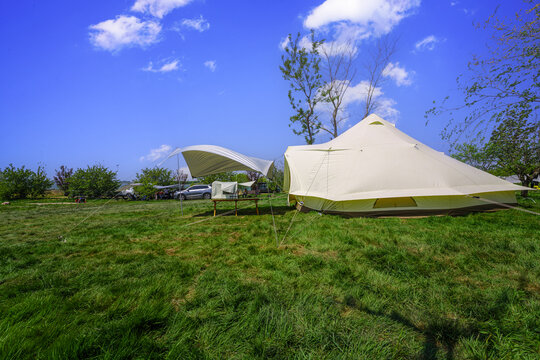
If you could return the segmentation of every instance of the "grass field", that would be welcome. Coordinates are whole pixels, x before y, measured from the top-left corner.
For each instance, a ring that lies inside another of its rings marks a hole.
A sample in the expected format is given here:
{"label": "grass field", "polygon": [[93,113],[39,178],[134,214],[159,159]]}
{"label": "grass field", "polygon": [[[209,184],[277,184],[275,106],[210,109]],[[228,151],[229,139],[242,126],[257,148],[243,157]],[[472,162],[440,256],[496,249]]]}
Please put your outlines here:
{"label": "grass field", "polygon": [[[80,205],[35,205],[59,200],[23,201],[0,207],[0,359],[63,359],[86,358],[121,359],[269,359],[540,359],[540,217],[514,210],[474,214],[463,217],[434,217],[419,219],[349,219],[315,213],[297,214],[284,242],[283,238],[295,213],[282,198],[273,201],[279,246],[277,244],[267,199],[260,205],[261,215],[256,217],[252,203],[237,216],[229,215],[213,218],[211,201],[185,201],[185,217],[180,216],[178,202],[93,201]],[[540,213],[540,195],[534,194],[537,204],[520,198],[521,205]],[[226,212],[223,204],[217,212]]]}

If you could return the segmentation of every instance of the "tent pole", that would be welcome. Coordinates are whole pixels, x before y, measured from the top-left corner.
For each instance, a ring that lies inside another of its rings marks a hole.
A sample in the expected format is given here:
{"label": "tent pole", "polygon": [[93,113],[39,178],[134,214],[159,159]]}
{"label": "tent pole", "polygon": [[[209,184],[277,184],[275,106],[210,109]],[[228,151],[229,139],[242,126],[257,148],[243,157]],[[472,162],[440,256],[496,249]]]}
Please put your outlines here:
{"label": "tent pole", "polygon": [[180,172],[179,163],[179,154],[177,154],[177,173],[179,189],[179,194],[181,209],[181,214],[183,217],[183,201],[181,191],[182,191],[181,186]]}

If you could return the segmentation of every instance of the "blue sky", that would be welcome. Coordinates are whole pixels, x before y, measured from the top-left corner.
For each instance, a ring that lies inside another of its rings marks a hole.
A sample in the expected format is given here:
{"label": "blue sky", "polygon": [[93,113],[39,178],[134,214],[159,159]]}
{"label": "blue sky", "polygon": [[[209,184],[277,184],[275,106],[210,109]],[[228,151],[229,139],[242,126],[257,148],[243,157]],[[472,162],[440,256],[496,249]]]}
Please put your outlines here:
{"label": "blue sky", "polygon": [[[288,84],[282,79],[279,69],[282,54],[281,43],[289,33],[307,34],[311,26],[328,41],[337,41],[345,35],[356,37],[358,50],[357,67],[361,68],[362,54],[381,36],[388,34],[399,37],[398,50],[379,95],[385,106],[382,110],[403,131],[442,152],[448,148],[438,135],[445,121],[433,121],[426,127],[424,114],[433,101],[455,93],[455,78],[464,71],[473,53],[484,53],[489,34],[474,27],[473,22],[483,21],[495,10],[494,1],[344,0],[253,1],[195,0],[40,1],[21,0],[0,2],[0,38],[3,48],[0,64],[0,119],[2,127],[0,146],[0,168],[12,163],[33,168],[44,164],[50,176],[62,164],[75,168],[97,163],[119,170],[119,178],[130,180],[141,168],[155,166],[170,148],[200,144],[220,145],[249,155],[273,160],[281,157],[288,146],[302,144],[303,138],[293,134],[288,125],[292,113],[287,98]],[[360,98],[351,93],[346,128],[360,121]],[[520,4],[518,0],[503,2],[498,14],[510,17]],[[358,92],[363,78],[360,70],[351,87]],[[169,161],[166,166],[176,168],[176,161]],[[329,140],[321,135],[319,142]]]}

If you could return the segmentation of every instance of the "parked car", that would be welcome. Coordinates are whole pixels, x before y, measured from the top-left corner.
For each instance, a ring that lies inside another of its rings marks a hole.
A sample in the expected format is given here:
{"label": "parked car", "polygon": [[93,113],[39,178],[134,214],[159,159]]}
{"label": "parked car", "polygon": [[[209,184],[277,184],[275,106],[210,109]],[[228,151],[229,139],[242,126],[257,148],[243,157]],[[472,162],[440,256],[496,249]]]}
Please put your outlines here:
{"label": "parked car", "polygon": [[175,192],[174,197],[177,199],[182,198],[182,200],[191,199],[211,199],[212,190],[211,185],[194,185],[184,190]]}
{"label": "parked car", "polygon": [[264,182],[262,182],[257,184],[258,188],[258,192],[261,193],[269,193],[268,184]]}
{"label": "parked car", "polygon": [[133,200],[137,200],[138,198],[136,193],[135,192],[133,187],[129,187],[131,188],[127,188],[118,192],[117,193],[115,196],[116,199]]}

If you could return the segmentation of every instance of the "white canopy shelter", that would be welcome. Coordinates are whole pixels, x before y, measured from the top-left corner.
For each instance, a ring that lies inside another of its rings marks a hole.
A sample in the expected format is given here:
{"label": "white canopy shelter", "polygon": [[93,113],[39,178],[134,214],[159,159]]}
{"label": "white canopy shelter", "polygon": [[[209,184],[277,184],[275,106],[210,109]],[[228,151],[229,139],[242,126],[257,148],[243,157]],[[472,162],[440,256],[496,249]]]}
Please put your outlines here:
{"label": "white canopy shelter", "polygon": [[226,182],[214,181],[212,184],[212,199],[224,199],[237,198],[237,194],[238,182]]}
{"label": "white canopy shelter", "polygon": [[176,148],[161,164],[166,160],[178,154],[182,154],[190,170],[191,176],[196,177],[204,176],[229,171],[253,171],[260,172],[267,177],[273,165],[273,161],[265,160],[244,155],[229,149],[213,145],[196,145],[183,148]]}
{"label": "white canopy shelter", "polygon": [[[392,124],[375,115],[371,115],[366,118],[333,140],[322,144],[298,146],[290,146],[285,153],[284,189],[289,192],[289,201],[297,201],[305,208],[328,212],[347,213],[366,216],[434,214],[449,214],[500,207],[497,203],[516,204],[515,190],[530,189],[515,185],[459,161],[429,147],[401,132]],[[479,197],[492,202],[483,201]]]}
{"label": "white canopy shelter", "polygon": [[240,183],[237,185],[245,187],[250,187],[256,182],[254,181],[250,181],[246,182]]}

